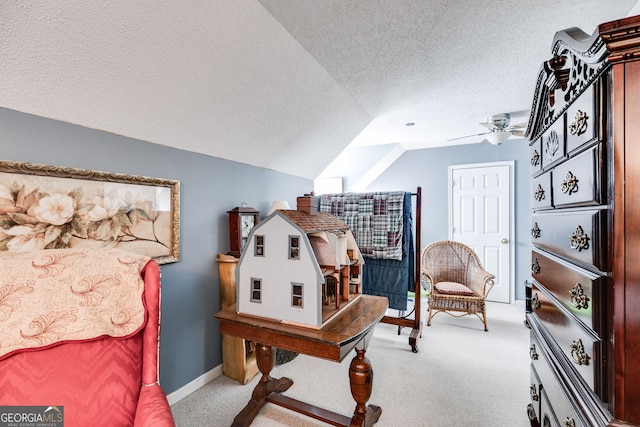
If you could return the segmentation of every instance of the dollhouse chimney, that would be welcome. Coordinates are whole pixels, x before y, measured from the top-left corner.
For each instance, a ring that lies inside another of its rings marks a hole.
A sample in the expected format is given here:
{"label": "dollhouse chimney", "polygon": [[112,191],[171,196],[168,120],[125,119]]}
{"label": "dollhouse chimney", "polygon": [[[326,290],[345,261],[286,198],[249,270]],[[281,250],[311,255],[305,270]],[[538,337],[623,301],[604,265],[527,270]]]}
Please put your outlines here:
{"label": "dollhouse chimney", "polygon": [[300,211],[305,212],[310,215],[317,215],[318,211],[318,199],[313,192],[297,198],[297,210]]}

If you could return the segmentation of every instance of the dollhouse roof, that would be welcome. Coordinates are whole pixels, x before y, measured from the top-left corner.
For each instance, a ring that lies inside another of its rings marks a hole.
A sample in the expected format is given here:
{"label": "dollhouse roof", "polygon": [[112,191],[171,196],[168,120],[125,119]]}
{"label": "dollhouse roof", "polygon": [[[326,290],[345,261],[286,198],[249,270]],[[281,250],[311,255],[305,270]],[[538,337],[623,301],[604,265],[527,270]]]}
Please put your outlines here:
{"label": "dollhouse roof", "polygon": [[311,215],[305,212],[297,210],[279,210],[283,215],[302,229],[306,234],[317,232],[330,232],[337,235],[343,235],[349,228],[349,226],[337,217],[331,214],[323,212],[319,212],[315,215]]}

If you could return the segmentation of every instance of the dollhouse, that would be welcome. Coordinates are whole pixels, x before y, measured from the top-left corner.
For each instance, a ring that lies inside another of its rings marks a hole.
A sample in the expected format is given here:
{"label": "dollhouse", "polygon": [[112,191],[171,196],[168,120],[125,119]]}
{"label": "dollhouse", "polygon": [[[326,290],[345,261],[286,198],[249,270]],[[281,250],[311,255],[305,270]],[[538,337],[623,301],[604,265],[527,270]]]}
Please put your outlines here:
{"label": "dollhouse", "polygon": [[239,260],[236,272],[237,288],[237,313],[256,316],[308,327],[320,328],[337,313],[361,295],[361,268],[364,262],[353,235],[345,222],[330,214],[317,211],[317,197],[307,195],[298,198],[297,210],[276,210],[253,228]]}

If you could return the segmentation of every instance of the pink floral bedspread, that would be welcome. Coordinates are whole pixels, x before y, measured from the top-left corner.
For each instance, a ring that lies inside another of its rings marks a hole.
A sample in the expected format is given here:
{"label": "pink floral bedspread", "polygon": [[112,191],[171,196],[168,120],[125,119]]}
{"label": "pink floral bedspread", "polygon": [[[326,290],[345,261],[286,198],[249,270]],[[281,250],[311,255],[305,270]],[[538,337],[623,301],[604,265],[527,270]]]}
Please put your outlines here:
{"label": "pink floral bedspread", "polygon": [[21,254],[5,252],[0,253],[0,360],[16,352],[47,347],[68,341],[95,339],[103,336],[124,337],[133,335],[144,326],[146,317],[143,299],[144,285],[141,272],[150,258],[116,249],[84,249],[44,250]]}

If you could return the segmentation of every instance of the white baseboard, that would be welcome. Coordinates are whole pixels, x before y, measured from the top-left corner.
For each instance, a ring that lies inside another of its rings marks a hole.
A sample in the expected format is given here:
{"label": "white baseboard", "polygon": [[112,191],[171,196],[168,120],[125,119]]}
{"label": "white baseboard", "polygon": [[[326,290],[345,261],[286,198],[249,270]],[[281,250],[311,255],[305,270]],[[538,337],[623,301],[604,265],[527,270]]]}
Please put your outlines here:
{"label": "white baseboard", "polygon": [[167,398],[169,405],[173,405],[205,385],[223,374],[222,365],[218,365],[218,366],[196,378],[177,390],[167,395]]}

